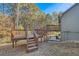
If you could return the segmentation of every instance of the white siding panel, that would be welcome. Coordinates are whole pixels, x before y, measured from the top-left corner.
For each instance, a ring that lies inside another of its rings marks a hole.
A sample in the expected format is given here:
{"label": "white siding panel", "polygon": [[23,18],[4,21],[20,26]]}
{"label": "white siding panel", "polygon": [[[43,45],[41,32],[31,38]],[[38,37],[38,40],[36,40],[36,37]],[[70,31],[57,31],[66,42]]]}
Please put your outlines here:
{"label": "white siding panel", "polygon": [[[75,32],[79,32],[79,4],[78,4],[75,6],[70,10],[66,13],[64,15],[61,20],[61,31],[62,33],[61,32],[62,39],[66,39],[75,40],[79,40],[79,33],[74,33]],[[69,31],[73,33],[70,33],[67,35],[67,33],[63,33],[63,31]]]}
{"label": "white siding panel", "polygon": [[79,33],[63,33],[61,34],[62,36],[62,40],[79,40]]}

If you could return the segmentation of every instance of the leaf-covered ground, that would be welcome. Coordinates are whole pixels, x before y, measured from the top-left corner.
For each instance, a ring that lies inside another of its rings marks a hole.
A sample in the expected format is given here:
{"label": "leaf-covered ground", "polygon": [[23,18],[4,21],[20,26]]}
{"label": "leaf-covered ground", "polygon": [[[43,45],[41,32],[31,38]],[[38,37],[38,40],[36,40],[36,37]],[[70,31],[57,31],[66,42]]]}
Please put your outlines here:
{"label": "leaf-covered ground", "polygon": [[0,45],[0,55],[5,56],[69,56],[76,55],[74,56],[79,55],[79,42],[59,42],[53,41],[49,41],[47,42],[39,43],[39,47],[38,50],[32,51],[34,52],[26,53],[26,44],[25,43],[21,44],[19,44],[21,42],[18,42],[18,44],[15,48],[12,48],[11,43],[5,44]]}

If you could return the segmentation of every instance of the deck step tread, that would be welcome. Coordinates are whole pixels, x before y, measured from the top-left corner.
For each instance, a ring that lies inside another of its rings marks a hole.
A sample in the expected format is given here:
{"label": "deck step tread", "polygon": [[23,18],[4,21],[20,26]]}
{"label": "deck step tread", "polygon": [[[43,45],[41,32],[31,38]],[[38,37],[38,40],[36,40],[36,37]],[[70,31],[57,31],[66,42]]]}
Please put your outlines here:
{"label": "deck step tread", "polygon": [[28,44],[33,44],[37,42],[34,41],[29,41]]}
{"label": "deck step tread", "polygon": [[31,44],[27,45],[27,47],[33,47],[38,45],[36,44]]}
{"label": "deck step tread", "polygon": [[31,50],[37,49],[39,47],[36,46],[28,48],[29,52]]}

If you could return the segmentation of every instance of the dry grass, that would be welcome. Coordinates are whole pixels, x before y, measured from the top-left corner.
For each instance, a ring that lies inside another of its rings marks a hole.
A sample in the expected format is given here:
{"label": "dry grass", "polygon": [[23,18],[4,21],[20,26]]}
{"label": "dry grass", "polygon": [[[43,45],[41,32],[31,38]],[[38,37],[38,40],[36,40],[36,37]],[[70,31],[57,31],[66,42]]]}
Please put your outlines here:
{"label": "dry grass", "polygon": [[[39,47],[39,50],[35,52],[28,54],[31,55],[39,55],[43,56],[41,55],[54,56],[79,56],[79,42],[77,41],[67,41],[55,43],[55,41],[53,44],[53,40],[50,44],[50,42],[47,42],[44,44],[39,45],[43,47]],[[0,55],[28,55],[26,52],[26,45],[23,44],[26,44],[26,41],[21,41],[17,42],[18,45],[14,48],[12,48],[11,41],[10,37],[2,37],[4,38],[0,38]],[[57,33],[50,33],[54,35],[57,34],[59,33]],[[52,44],[51,45],[51,43],[52,43]],[[45,46],[42,46],[43,45]],[[39,53],[38,54],[38,52],[39,52]]]}
{"label": "dry grass", "polygon": [[[8,56],[13,55],[11,56],[15,55],[16,56],[21,55],[19,56],[25,55],[38,56],[36,55],[43,56],[79,56],[79,42],[65,42],[55,43],[49,42],[45,43],[41,43],[41,45],[39,45],[39,49],[36,51],[28,53],[26,53],[26,46],[23,41],[23,44],[19,44],[14,48],[13,49],[10,42],[10,44],[8,43],[9,44],[4,44],[0,45],[0,55],[10,55]],[[20,43],[19,41],[18,43]],[[22,43],[22,42],[21,41],[21,43]]]}
{"label": "dry grass", "polygon": [[11,43],[11,38],[9,37],[2,37],[4,38],[0,38],[0,44],[9,43]]}
{"label": "dry grass", "polygon": [[78,55],[79,57],[79,43],[73,42],[63,42],[65,43],[60,43],[52,45],[51,52],[52,52],[51,55],[56,55],[61,56],[59,55],[64,56],[73,56],[71,55],[75,56]]}

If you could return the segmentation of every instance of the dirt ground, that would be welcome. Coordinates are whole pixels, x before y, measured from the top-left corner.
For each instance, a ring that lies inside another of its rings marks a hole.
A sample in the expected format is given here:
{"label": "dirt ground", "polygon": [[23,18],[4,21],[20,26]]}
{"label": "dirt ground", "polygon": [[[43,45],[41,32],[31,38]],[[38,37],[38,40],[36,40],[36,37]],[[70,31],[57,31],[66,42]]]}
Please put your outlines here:
{"label": "dirt ground", "polygon": [[[13,49],[11,43],[5,44],[0,45],[0,56],[79,56],[79,43],[77,42],[78,43],[70,42],[61,42],[53,41],[49,41],[47,42],[39,43],[39,47],[38,50],[33,51],[28,53],[26,51],[26,44],[19,44],[14,48]],[[18,41],[18,43],[19,43],[19,42]]]}

